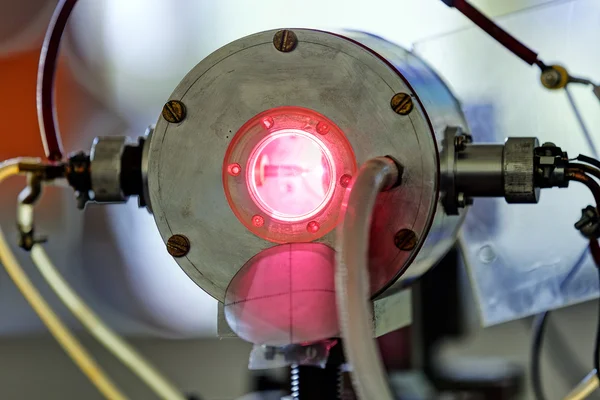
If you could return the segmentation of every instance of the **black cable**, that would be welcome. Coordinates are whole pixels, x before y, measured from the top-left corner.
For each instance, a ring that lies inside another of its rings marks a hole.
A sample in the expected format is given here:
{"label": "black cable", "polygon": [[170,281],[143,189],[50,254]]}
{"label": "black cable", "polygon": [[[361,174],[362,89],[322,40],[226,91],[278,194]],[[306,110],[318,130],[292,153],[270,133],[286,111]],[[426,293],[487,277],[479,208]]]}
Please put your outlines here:
{"label": "black cable", "polygon": [[544,394],[541,376],[541,370],[540,366],[541,362],[541,354],[543,345],[544,333],[550,311],[546,311],[537,315],[534,319],[533,324],[533,337],[531,357],[531,382],[536,400],[545,400],[546,398]]}
{"label": "black cable", "polygon": [[580,161],[585,162],[594,166],[600,169],[600,161],[591,157],[580,154],[580,155],[577,156],[576,160]]}

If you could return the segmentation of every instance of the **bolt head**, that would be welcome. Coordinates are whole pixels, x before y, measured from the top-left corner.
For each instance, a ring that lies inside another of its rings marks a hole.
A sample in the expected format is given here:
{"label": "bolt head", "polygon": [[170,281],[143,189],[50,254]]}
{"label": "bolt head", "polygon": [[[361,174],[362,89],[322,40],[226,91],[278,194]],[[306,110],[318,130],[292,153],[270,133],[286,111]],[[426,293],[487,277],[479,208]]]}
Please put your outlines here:
{"label": "bolt head", "polygon": [[290,52],[294,50],[298,44],[298,40],[296,35],[293,31],[289,30],[280,30],[274,35],[273,40],[273,44],[276,49],[281,52]]}
{"label": "bolt head", "polygon": [[409,229],[401,229],[395,234],[394,239],[394,243],[396,247],[400,250],[405,251],[412,251],[416,246],[418,241],[417,236],[415,232]]}
{"label": "bolt head", "polygon": [[552,88],[557,87],[560,83],[561,79],[561,75],[560,72],[553,68],[545,69],[542,73],[541,79],[544,86],[548,88]]}
{"label": "bolt head", "polygon": [[390,104],[393,111],[400,115],[406,115],[410,114],[414,107],[413,101],[410,95],[406,93],[396,93],[392,98]]}
{"label": "bolt head", "polygon": [[168,239],[167,244],[167,249],[170,255],[177,258],[186,256],[190,249],[190,243],[189,239],[185,236],[180,234],[175,234]]}
{"label": "bolt head", "polygon": [[170,100],[163,106],[162,115],[165,120],[171,123],[180,123],[185,119],[186,115],[186,108],[184,104],[180,101],[176,100]]}

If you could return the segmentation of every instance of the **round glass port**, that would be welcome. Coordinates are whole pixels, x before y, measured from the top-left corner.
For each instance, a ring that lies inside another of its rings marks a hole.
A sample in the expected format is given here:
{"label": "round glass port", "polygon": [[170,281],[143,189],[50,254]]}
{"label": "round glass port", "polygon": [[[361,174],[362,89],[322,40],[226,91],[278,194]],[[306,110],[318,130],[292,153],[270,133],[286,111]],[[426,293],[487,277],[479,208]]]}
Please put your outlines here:
{"label": "round glass port", "polygon": [[251,197],[263,212],[275,219],[292,222],[305,220],[322,211],[327,205],[332,196],[335,186],[333,162],[332,156],[326,147],[315,137],[301,130],[285,129],[276,132],[264,138],[256,147],[250,156],[246,178]]}
{"label": "round glass port", "polygon": [[223,163],[223,182],[225,194],[233,213],[253,234],[273,242],[282,243],[315,241],[336,227],[342,214],[343,200],[351,178],[356,173],[356,163],[353,150],[345,135],[334,122],[316,111],[300,107],[276,107],[256,115],[239,128],[229,144]]}

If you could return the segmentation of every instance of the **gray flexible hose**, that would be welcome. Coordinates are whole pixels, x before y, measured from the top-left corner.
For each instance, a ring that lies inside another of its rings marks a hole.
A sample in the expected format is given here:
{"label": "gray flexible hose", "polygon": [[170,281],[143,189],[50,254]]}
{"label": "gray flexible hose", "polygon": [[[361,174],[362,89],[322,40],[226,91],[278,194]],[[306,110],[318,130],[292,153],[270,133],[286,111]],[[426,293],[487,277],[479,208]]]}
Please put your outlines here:
{"label": "gray flexible hose", "polygon": [[344,219],[339,232],[336,266],[336,292],[341,331],[346,357],[351,365],[353,384],[361,400],[393,400],[393,396],[386,377],[386,373],[374,338],[372,308],[368,270],[368,251],[370,228],[373,210],[378,194],[394,186],[398,180],[398,169],[393,160],[385,157],[368,160],[361,168],[352,186]]}

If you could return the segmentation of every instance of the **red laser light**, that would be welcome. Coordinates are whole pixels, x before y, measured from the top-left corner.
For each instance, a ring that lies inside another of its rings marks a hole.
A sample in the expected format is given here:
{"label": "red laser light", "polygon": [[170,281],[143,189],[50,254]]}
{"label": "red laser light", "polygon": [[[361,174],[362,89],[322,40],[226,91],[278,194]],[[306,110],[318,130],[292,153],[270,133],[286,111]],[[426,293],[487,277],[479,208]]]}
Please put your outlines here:
{"label": "red laser light", "polygon": [[235,215],[254,234],[271,241],[281,243],[312,241],[330,232],[338,224],[345,192],[344,185],[348,184],[356,169],[356,162],[352,148],[344,134],[334,122],[318,112],[300,107],[276,107],[256,115],[239,128],[228,147],[223,164],[223,180],[225,195]]}
{"label": "red laser light", "polygon": [[248,169],[246,178],[249,191],[253,200],[264,212],[273,218],[283,221],[300,221],[305,220],[318,213],[325,207],[333,194],[334,184],[332,179],[333,159],[327,148],[315,137],[301,130],[290,129],[276,131],[259,142],[249,158]]}

